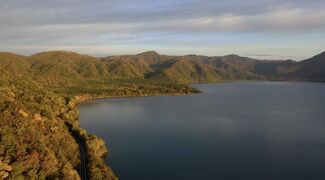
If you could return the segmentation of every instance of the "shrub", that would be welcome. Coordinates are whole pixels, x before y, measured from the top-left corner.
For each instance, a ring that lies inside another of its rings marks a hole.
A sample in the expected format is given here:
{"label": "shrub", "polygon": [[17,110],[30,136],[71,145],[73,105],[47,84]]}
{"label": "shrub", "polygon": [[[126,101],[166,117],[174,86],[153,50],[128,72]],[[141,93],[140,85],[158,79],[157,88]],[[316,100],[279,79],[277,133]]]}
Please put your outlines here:
{"label": "shrub", "polygon": [[40,112],[42,116],[44,116],[48,118],[49,119],[53,119],[54,117],[54,113],[49,110],[43,110],[45,109],[41,110],[41,112]]}

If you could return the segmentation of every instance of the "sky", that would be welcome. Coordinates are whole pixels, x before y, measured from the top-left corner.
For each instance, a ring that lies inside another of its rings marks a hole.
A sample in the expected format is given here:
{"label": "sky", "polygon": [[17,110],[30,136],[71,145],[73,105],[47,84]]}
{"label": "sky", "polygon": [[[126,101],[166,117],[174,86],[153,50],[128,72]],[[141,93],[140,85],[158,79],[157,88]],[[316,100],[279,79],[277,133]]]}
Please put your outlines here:
{"label": "sky", "polygon": [[8,51],[28,55],[41,51],[56,50],[63,50],[74,51],[95,56],[103,56],[127,54],[134,54],[154,50],[161,54],[176,55],[196,54],[212,56],[235,54],[262,59],[288,59],[301,60],[325,51],[325,0],[0,0],[0,51]]}

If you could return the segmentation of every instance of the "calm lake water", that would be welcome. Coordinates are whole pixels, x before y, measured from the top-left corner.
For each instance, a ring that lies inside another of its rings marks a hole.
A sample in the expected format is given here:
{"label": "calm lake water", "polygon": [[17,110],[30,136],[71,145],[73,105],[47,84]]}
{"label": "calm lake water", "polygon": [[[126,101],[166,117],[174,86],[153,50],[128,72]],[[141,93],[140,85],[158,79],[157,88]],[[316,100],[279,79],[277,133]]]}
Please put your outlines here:
{"label": "calm lake water", "polygon": [[80,106],[80,125],[90,133],[94,133],[105,140],[109,148],[110,154],[107,161],[121,180],[166,180],[180,180],[184,179],[197,180],[203,179],[208,180],[224,179],[231,180],[245,179],[250,180],[285,180],[292,179],[325,180],[325,84],[317,83],[277,82],[234,82],[230,83],[208,84],[198,84],[192,85],[205,93],[199,95],[132,98],[121,98],[97,100]]}

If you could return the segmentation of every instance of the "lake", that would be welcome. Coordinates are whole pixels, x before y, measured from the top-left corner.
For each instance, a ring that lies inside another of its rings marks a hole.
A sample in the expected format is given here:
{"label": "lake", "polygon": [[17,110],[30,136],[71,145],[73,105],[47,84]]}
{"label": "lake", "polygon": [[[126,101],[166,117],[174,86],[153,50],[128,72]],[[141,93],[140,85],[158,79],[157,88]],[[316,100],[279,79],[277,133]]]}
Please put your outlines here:
{"label": "lake", "polygon": [[80,125],[89,132],[103,138],[109,148],[109,156],[105,159],[121,180],[166,180],[198,180],[202,179],[209,180],[223,179],[232,180],[266,180],[287,179],[325,180],[325,84],[319,83],[287,82],[232,82],[228,83],[206,84],[197,84],[191,85],[204,93],[186,96],[171,96],[128,98],[116,98],[96,100],[80,106]]}

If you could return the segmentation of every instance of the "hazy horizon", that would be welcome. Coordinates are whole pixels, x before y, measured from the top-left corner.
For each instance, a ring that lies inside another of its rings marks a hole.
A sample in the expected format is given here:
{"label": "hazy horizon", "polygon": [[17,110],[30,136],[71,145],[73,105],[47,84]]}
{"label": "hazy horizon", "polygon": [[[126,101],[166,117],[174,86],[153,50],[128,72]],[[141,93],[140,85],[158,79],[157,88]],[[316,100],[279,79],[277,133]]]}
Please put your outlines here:
{"label": "hazy horizon", "polygon": [[300,60],[308,58],[324,51],[325,43],[325,1],[317,0],[313,1],[299,0],[260,0],[244,1],[236,0],[232,1],[220,0],[182,0],[178,1],[164,0],[157,1],[141,0],[136,1],[124,0],[98,0],[94,1],[78,0],[60,0],[54,1],[42,0],[32,0],[26,1],[13,0],[2,2],[0,9],[0,38],[1,42],[0,51],[8,51],[28,55],[38,52],[52,50],[62,50],[73,51],[94,56],[104,56],[134,54],[149,51],[156,51],[161,54],[172,55],[179,55],[196,54],[210,56],[219,56],[233,54],[261,59],[283,60],[287,59]]}

